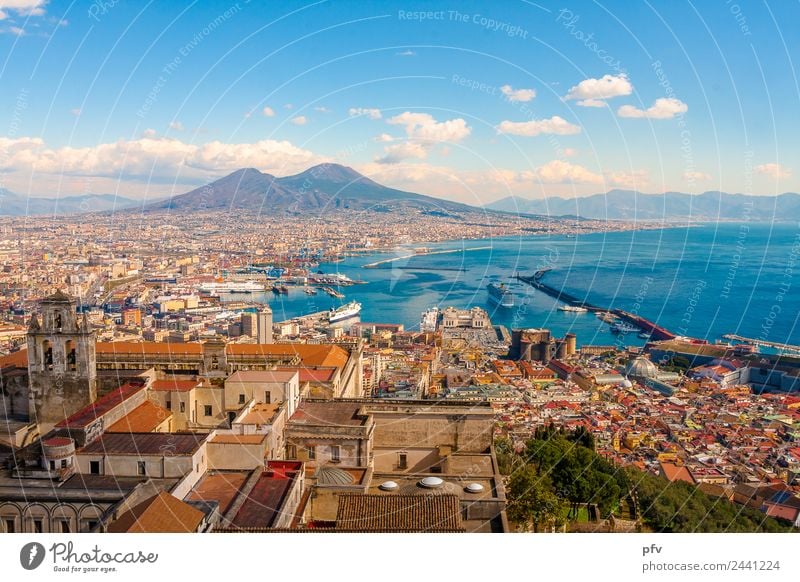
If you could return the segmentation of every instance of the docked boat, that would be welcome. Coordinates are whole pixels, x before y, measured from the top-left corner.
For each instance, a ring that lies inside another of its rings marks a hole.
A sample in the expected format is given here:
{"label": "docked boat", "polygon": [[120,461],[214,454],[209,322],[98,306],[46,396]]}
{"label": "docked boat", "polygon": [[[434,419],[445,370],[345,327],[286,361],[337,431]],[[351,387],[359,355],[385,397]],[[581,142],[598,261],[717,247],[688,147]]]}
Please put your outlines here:
{"label": "docked boat", "polygon": [[618,321],[610,326],[610,331],[613,333],[637,333],[641,331],[640,328],[628,323],[620,321]]}
{"label": "docked boat", "polygon": [[438,326],[440,311],[438,307],[432,307],[423,312],[420,324],[420,332],[435,332]]}
{"label": "docked boat", "polygon": [[306,287],[305,289],[304,287],[304,292],[308,295],[315,295],[317,294],[317,290],[312,287]]}
{"label": "docked boat", "polygon": [[256,293],[264,291],[264,286],[254,281],[243,281],[241,282],[219,282],[203,283],[198,288],[201,292],[210,294],[227,293],[235,294],[236,293]]}
{"label": "docked boat", "polygon": [[490,283],[488,286],[489,297],[493,302],[502,307],[509,308],[514,306],[514,294],[502,283],[499,284],[495,283]]}
{"label": "docked boat", "polygon": [[569,305],[560,305],[557,309],[564,312],[579,313],[584,313],[588,312],[588,309],[579,306]]}
{"label": "docked boat", "polygon": [[334,323],[348,319],[357,316],[360,312],[362,308],[361,304],[355,301],[354,301],[335,309],[332,308],[329,312],[328,319],[329,323]]}
{"label": "docked boat", "polygon": [[608,323],[616,323],[618,319],[612,314],[608,312],[597,312],[596,315],[601,321]]}

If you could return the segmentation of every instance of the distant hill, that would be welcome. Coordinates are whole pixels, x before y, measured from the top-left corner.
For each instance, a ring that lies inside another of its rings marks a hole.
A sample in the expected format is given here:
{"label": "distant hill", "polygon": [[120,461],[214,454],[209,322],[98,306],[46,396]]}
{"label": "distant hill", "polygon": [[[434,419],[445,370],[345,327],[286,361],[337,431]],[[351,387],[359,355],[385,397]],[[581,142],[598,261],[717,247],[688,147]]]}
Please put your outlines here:
{"label": "distant hill", "polygon": [[279,178],[252,168],[240,169],[220,179],[181,195],[146,205],[143,211],[156,211],[169,209],[185,211],[223,209],[243,209],[255,211],[296,213],[344,209],[386,211],[415,208],[431,212],[460,214],[482,210],[467,205],[394,189],[381,185],[348,167],[336,164],[321,164],[295,175]]}
{"label": "distant hill", "polygon": [[58,215],[108,211],[134,207],[141,204],[140,201],[110,194],[70,196],[58,198],[45,198],[24,196],[16,194],[5,189],[0,189],[0,215],[13,216],[38,215]]}
{"label": "distant hill", "polygon": [[668,192],[661,194],[648,194],[627,190],[612,190],[605,194],[596,194],[585,197],[567,199],[555,197],[534,200],[517,197],[507,197],[490,204],[485,208],[503,211],[554,216],[577,215],[590,219],[635,220],[752,220],[800,220],[800,193],[786,193],[776,196],[758,196],[711,191],[696,195],[677,192]]}

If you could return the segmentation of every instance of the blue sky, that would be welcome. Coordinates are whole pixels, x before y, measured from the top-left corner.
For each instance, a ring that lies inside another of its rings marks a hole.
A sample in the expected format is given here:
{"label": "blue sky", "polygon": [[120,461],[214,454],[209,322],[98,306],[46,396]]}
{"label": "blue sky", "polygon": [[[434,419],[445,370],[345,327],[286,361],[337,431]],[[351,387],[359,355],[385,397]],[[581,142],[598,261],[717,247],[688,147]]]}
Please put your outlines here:
{"label": "blue sky", "polygon": [[288,175],[325,160],[347,164],[391,186],[478,204],[513,194],[534,198],[584,195],[623,187],[649,192],[718,190],[764,194],[798,191],[798,107],[800,88],[794,64],[800,61],[800,6],[795,2],[527,2],[254,2],[138,3],[109,0],[85,3],[0,0],[0,185],[20,194],[51,195],[114,192],[139,198],[178,193],[247,165],[278,175]]}

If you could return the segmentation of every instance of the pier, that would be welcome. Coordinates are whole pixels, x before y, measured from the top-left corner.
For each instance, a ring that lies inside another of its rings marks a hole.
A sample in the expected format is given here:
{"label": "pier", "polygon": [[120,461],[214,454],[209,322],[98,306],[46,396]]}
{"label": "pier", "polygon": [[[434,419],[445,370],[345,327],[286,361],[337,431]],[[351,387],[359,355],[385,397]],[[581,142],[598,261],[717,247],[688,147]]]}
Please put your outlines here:
{"label": "pier", "polygon": [[731,340],[758,347],[766,347],[778,350],[784,352],[791,352],[795,354],[800,354],[800,346],[789,344],[745,337],[735,334],[726,334],[722,336],[724,339]]}
{"label": "pier", "polygon": [[536,271],[532,276],[523,276],[518,274],[514,277],[521,282],[528,284],[548,295],[566,304],[584,308],[591,312],[608,312],[622,320],[632,324],[649,333],[651,338],[655,340],[668,340],[675,339],[677,335],[649,320],[641,316],[618,309],[607,308],[594,305],[578,298],[564,291],[545,284],[540,279],[553,268],[547,268]]}

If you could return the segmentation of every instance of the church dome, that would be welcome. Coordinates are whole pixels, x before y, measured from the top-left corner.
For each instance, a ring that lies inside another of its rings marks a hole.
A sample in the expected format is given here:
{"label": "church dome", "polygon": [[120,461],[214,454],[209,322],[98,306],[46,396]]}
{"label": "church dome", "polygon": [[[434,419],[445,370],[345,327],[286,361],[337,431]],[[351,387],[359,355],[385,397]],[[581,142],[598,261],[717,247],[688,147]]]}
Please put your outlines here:
{"label": "church dome", "polygon": [[628,362],[625,368],[625,375],[629,376],[645,378],[655,378],[658,373],[658,368],[650,360],[643,356],[638,356]]}
{"label": "church dome", "polygon": [[336,467],[329,467],[325,466],[317,470],[316,475],[317,483],[318,485],[337,486],[351,485],[355,482],[353,476],[349,473]]}

